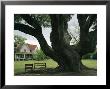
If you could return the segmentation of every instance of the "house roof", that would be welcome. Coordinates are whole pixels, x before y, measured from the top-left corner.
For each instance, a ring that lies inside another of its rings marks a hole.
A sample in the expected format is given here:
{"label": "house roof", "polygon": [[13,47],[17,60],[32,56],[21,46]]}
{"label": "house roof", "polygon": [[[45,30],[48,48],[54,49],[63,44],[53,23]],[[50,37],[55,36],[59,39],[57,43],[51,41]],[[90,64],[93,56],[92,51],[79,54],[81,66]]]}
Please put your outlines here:
{"label": "house roof", "polygon": [[31,51],[32,49],[32,51],[36,49],[37,45],[29,44],[26,45],[28,46]]}

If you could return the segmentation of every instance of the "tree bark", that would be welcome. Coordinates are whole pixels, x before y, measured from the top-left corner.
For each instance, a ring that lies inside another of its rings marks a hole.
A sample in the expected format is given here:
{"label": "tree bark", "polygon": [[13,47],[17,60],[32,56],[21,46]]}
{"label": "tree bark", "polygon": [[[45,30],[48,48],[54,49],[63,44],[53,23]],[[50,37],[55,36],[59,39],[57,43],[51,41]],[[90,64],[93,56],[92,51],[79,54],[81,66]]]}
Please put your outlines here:
{"label": "tree bark", "polygon": [[[79,26],[80,26],[80,55],[81,57],[86,54],[94,51],[96,47],[96,41],[94,40],[94,42],[92,40],[90,36],[90,33],[94,33],[94,32],[97,34],[94,34],[94,35],[93,34],[91,35],[93,39],[93,38],[97,40],[96,38],[96,35],[98,34],[95,32],[97,30],[95,29],[95,31],[92,32],[89,32],[89,29],[93,25],[93,22],[95,22],[96,20],[97,15],[93,14],[92,16],[91,14],[87,14],[86,16],[84,15],[79,14],[77,15],[78,21],[79,22]],[[93,36],[92,35],[93,35]],[[95,37],[95,38],[94,37]]]}
{"label": "tree bark", "polygon": [[[97,41],[96,37],[97,39],[97,34],[98,33],[94,32],[97,31],[97,27],[96,26],[95,31],[91,32],[92,33],[94,34],[90,35],[89,29],[93,24],[94,21],[95,23],[97,15],[93,14],[92,15],[90,14],[82,15],[84,14],[80,15],[82,14],[78,14],[77,16],[80,28],[80,43],[79,44],[80,48],[79,46],[80,50],[79,53],[81,58],[80,61],[82,58],[82,56],[86,54],[94,51],[96,47],[96,42],[97,44],[96,40]],[[82,64],[81,60],[80,63],[80,68],[81,70],[86,69],[90,69],[88,68]]]}
{"label": "tree bark", "polygon": [[61,60],[65,61],[62,63],[64,63],[63,66],[64,64],[64,69],[67,71],[77,71],[77,73],[80,69],[80,57],[78,53],[77,53],[75,49],[73,49],[70,45],[65,42],[64,37],[64,29],[65,31],[64,24],[65,21],[63,15],[50,15],[51,19],[52,30],[50,38],[52,43],[52,47],[55,51],[57,54],[61,59]]}

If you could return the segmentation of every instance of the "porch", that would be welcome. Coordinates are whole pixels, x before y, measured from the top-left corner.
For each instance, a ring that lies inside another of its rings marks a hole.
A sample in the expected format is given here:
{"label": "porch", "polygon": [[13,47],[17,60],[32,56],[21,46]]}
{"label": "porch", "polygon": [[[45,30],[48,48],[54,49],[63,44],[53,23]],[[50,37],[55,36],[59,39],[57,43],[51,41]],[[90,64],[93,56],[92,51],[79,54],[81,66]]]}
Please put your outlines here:
{"label": "porch", "polygon": [[15,60],[15,61],[19,61],[28,60],[32,60],[33,58],[33,57],[32,53],[15,53],[15,58],[14,56]]}

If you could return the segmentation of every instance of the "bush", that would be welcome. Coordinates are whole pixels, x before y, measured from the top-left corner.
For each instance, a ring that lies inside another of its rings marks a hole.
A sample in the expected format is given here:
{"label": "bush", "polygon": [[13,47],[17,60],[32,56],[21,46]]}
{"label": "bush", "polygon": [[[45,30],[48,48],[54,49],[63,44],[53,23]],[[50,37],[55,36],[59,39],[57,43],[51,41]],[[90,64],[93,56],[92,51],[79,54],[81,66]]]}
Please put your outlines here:
{"label": "bush", "polygon": [[46,56],[41,49],[39,50],[37,50],[35,54],[33,54],[34,61],[35,60],[39,61],[49,59],[51,57]]}

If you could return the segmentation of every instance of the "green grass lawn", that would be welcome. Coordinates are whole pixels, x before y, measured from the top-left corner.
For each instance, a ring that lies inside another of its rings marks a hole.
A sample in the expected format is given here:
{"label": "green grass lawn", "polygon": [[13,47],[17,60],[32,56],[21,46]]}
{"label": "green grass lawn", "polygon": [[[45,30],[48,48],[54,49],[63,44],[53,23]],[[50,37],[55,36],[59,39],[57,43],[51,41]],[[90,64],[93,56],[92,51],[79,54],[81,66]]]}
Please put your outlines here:
{"label": "green grass lawn", "polygon": [[83,58],[82,63],[89,68],[92,68],[97,69],[97,61],[95,60],[86,59],[85,61]]}
{"label": "green grass lawn", "polygon": [[28,61],[15,61],[14,64],[14,73],[17,74],[25,72],[25,68],[24,70],[25,66],[25,64],[29,64],[40,63],[38,62],[44,63],[42,62],[46,63],[46,68],[53,68],[53,69],[57,67],[58,66],[57,62],[53,61],[55,60],[50,59],[49,60],[39,61],[32,60]]}
{"label": "green grass lawn", "polygon": [[[56,62],[51,59],[42,61],[37,61],[31,60],[33,61],[29,60],[31,61],[15,61],[14,64],[14,73],[16,74],[20,74],[25,72],[25,68],[24,70],[25,67],[25,64],[32,64],[40,62],[42,62],[46,63],[48,69],[49,68],[53,68],[53,69],[57,67],[58,65]],[[82,60],[83,64],[88,67],[91,68],[95,68],[96,69],[97,68],[97,64],[96,60]]]}

